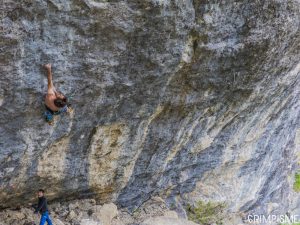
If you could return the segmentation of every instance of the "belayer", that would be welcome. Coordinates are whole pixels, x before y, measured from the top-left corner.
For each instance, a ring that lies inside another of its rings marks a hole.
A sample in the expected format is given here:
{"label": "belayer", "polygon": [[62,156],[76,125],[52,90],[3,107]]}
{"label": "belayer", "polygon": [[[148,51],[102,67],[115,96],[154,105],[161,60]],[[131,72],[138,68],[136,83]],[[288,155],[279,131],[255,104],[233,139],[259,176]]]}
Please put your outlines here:
{"label": "belayer", "polygon": [[38,192],[38,203],[37,205],[33,205],[31,206],[35,208],[35,213],[38,213],[38,211],[41,215],[40,224],[38,225],[44,225],[47,220],[48,225],[53,225],[49,215],[49,212],[47,204],[47,200],[44,195],[44,191],[43,189],[39,189]]}
{"label": "belayer", "polygon": [[44,114],[46,120],[51,126],[53,123],[54,115],[58,115],[62,113],[67,113],[65,112],[71,113],[72,109],[71,108],[69,103],[68,105],[68,100],[66,96],[65,96],[61,93],[57,91],[56,90],[53,84],[52,77],[51,64],[47,64],[43,66],[46,68],[47,72],[48,86],[47,93],[45,97],[45,104],[46,110]]}

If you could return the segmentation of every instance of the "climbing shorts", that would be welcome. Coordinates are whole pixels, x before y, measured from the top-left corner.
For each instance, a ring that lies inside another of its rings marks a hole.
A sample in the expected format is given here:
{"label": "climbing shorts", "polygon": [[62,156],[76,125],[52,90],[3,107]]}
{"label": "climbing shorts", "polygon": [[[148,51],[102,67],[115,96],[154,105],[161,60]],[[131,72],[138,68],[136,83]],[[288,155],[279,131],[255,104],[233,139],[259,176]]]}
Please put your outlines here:
{"label": "climbing shorts", "polygon": [[68,111],[68,107],[67,105],[61,108],[57,111],[53,111],[45,105],[46,111],[44,113],[45,120],[48,122],[52,122],[54,117],[54,115],[58,115],[62,113],[66,113]]}

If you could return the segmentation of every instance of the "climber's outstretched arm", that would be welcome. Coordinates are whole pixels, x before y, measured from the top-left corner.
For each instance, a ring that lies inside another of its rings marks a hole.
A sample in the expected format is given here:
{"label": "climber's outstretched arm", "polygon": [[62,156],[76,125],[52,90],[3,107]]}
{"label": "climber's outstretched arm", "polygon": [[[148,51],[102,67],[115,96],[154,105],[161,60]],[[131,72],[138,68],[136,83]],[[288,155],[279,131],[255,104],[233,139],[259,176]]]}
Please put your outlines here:
{"label": "climber's outstretched arm", "polygon": [[45,67],[47,71],[48,87],[48,93],[51,94],[49,93],[53,94],[53,91],[55,94],[55,89],[53,84],[52,77],[51,64],[47,64],[43,66]]}

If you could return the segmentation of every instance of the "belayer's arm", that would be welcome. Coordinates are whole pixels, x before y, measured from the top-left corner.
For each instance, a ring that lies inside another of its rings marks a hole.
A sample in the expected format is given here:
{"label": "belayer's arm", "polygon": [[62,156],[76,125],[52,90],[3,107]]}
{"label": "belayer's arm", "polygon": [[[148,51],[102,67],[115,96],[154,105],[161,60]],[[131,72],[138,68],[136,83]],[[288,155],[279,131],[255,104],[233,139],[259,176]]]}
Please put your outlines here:
{"label": "belayer's arm", "polygon": [[36,210],[36,208],[39,206],[36,204],[31,204],[30,206]]}
{"label": "belayer's arm", "polygon": [[41,204],[37,206],[35,212],[39,212],[44,205],[46,201],[45,197],[44,200],[43,198]]}

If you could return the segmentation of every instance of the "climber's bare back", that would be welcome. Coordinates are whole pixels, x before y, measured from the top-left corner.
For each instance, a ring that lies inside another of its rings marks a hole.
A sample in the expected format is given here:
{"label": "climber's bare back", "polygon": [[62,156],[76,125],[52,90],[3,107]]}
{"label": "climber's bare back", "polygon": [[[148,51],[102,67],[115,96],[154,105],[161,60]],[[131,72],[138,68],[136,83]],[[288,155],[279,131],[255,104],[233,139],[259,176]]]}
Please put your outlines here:
{"label": "climber's bare back", "polygon": [[58,111],[59,109],[59,108],[55,106],[54,101],[56,99],[57,99],[56,95],[50,91],[50,92],[49,94],[49,89],[45,97],[45,103],[47,107],[53,111]]}
{"label": "climber's bare back", "polygon": [[52,81],[52,79],[51,64],[47,64],[43,66],[46,68],[47,72],[48,84],[48,88],[47,93],[45,97],[45,103],[47,107],[53,111],[58,111],[59,109],[54,103],[54,101],[58,98],[63,98],[64,96],[56,91]]}

